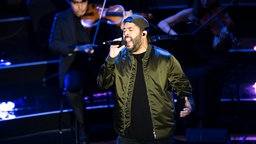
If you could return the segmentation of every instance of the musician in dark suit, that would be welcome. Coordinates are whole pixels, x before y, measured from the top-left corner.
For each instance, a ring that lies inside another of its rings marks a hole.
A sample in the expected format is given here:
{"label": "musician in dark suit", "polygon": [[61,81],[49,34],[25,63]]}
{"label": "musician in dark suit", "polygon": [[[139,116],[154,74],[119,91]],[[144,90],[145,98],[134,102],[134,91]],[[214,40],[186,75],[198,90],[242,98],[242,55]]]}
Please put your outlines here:
{"label": "musician in dark suit", "polygon": [[84,95],[88,94],[89,95],[96,91],[97,91],[96,76],[101,64],[106,56],[108,52],[108,48],[105,48],[102,44],[103,41],[112,39],[116,37],[115,32],[117,33],[116,26],[109,26],[108,24],[102,23],[100,25],[97,34],[96,32],[97,26],[92,26],[91,22],[86,24],[87,20],[90,22],[90,19],[84,17],[89,10],[89,4],[90,4],[88,0],[67,0],[71,7],[71,8],[62,12],[56,14],[54,20],[52,27],[51,33],[49,39],[49,49],[55,54],[60,56],[59,76],[60,82],[60,88],[64,90],[65,95],[69,102],[73,110],[75,116],[78,122],[79,137],[80,143],[85,143],[89,141],[89,135],[88,118],[86,114],[86,109],[85,104]]}

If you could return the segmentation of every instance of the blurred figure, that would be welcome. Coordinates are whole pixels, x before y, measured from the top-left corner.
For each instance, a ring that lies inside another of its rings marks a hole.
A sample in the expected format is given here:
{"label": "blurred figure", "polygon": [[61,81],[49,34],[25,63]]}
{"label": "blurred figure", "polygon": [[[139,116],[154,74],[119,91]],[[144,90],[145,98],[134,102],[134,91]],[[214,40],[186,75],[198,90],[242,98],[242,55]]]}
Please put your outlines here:
{"label": "blurred figure", "polygon": [[176,35],[195,32],[191,41],[185,42],[186,41],[181,41],[180,49],[177,57],[181,62],[185,72],[192,83],[193,95],[197,104],[195,116],[198,123],[192,124],[188,124],[189,126],[198,127],[211,127],[214,123],[218,113],[216,109],[218,103],[221,95],[221,90],[225,74],[227,73],[228,60],[226,55],[229,49],[236,44],[236,39],[232,33],[232,31],[234,24],[228,13],[222,9],[218,0],[195,0],[192,7],[184,9],[162,20],[158,23],[158,27],[164,32],[169,35]]}

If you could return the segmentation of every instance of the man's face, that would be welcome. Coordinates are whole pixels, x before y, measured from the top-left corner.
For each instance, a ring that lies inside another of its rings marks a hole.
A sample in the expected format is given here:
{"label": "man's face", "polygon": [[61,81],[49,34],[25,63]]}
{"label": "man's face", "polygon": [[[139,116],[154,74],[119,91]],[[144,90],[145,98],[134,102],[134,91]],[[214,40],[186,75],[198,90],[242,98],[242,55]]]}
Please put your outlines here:
{"label": "man's face", "polygon": [[83,16],[86,12],[87,11],[88,1],[78,0],[72,0],[70,4],[71,4],[71,7],[75,15],[79,17]]}
{"label": "man's face", "polygon": [[133,23],[127,22],[123,25],[123,36],[127,42],[126,46],[128,50],[132,51],[130,52],[134,52],[138,51],[141,45],[141,42],[142,34],[139,27]]}

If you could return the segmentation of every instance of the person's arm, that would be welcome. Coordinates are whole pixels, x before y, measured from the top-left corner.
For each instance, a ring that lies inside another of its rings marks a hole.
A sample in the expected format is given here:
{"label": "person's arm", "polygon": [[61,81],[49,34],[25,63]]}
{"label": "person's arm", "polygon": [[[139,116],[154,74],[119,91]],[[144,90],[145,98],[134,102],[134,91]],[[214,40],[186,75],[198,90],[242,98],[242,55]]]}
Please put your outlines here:
{"label": "person's arm", "polygon": [[115,75],[114,74],[115,62],[116,58],[112,58],[111,56],[108,56],[105,61],[103,65],[101,67],[98,74],[97,79],[97,84],[99,87],[100,88],[105,90],[106,89],[110,88],[114,83],[114,79]]}
{"label": "person's arm", "polygon": [[160,21],[157,26],[165,33],[169,35],[176,35],[177,33],[172,28],[173,25],[179,22],[184,21],[189,19],[189,18],[192,14],[192,8],[187,8],[189,9],[185,9],[179,12],[174,15],[168,17]]}
{"label": "person's arm", "polygon": [[[213,31],[215,35],[213,42],[213,48],[216,49],[223,49],[223,47],[225,48],[227,46],[235,46],[237,44],[237,40],[236,36],[232,33],[232,28],[233,30],[234,25],[233,21],[228,13],[224,13],[221,18],[222,18],[222,21],[219,19],[218,18],[213,21],[220,27],[220,30],[218,32],[214,31]],[[231,44],[228,44],[229,43]]]}
{"label": "person's arm", "polygon": [[[98,86],[102,89],[107,89],[113,85],[114,81],[115,73],[114,74],[115,63],[116,59],[120,52],[120,51],[124,49],[125,47],[123,44],[122,46],[116,45],[111,45],[110,47],[109,54],[105,60],[105,62],[102,66],[97,77],[97,82]],[[114,41],[118,41],[122,40],[121,36],[120,38],[114,39]]]}
{"label": "person's arm", "polygon": [[183,70],[180,64],[177,59],[173,56],[171,56],[170,61],[171,61],[169,77],[168,79],[173,89],[176,93],[178,97],[179,100],[183,102],[180,104],[184,104],[184,106],[181,111],[180,114],[181,117],[184,117],[191,113],[195,107],[194,100],[192,94],[192,89],[191,84],[189,80],[183,71]]}
{"label": "person's arm", "polygon": [[53,22],[51,31],[49,39],[49,49],[55,54],[66,56],[70,55],[71,54],[75,51],[75,47],[76,47],[74,44],[66,42],[63,41],[64,37],[63,34],[64,32],[62,28],[63,26],[64,28],[62,18],[63,16],[60,14],[56,14]]}

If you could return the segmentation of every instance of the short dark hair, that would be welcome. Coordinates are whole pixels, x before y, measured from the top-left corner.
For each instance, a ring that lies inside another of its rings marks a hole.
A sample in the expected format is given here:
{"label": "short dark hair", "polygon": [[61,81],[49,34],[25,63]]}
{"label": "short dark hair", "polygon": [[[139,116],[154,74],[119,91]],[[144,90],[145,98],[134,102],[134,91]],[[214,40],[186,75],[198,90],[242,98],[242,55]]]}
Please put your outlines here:
{"label": "short dark hair", "polygon": [[[74,1],[72,0],[66,0],[70,5],[70,2]],[[82,2],[85,2],[90,0],[82,0]]]}

